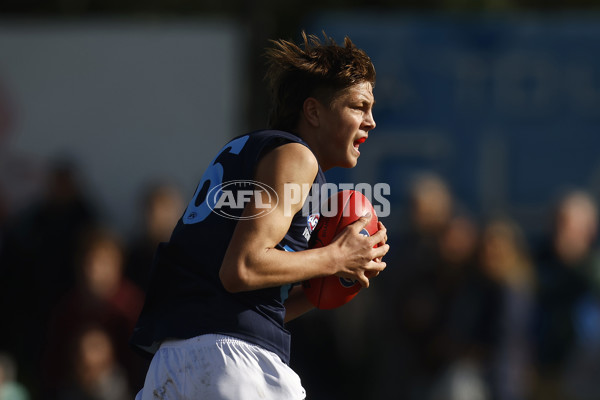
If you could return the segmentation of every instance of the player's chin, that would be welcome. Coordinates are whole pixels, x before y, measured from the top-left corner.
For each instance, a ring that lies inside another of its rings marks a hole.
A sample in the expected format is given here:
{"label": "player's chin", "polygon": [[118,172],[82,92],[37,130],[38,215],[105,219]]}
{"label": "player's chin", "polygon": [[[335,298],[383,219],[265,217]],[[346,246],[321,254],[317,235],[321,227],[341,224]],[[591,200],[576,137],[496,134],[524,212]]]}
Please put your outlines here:
{"label": "player's chin", "polygon": [[349,158],[351,159],[346,159],[342,164],[341,162],[339,166],[343,168],[352,168],[356,166],[358,162],[357,158]]}
{"label": "player's chin", "polygon": [[343,166],[345,168],[352,168],[356,166],[357,165],[360,154],[352,148],[345,158]]}

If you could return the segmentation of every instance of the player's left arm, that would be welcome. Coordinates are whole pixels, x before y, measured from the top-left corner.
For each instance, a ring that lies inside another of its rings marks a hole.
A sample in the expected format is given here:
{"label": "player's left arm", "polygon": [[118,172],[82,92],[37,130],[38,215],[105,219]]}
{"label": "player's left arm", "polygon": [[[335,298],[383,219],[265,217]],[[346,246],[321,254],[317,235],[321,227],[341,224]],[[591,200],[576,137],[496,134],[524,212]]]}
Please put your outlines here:
{"label": "player's left arm", "polygon": [[284,322],[288,322],[315,308],[315,307],[308,299],[304,293],[301,285],[296,285],[290,290],[289,295],[285,302],[286,311],[285,318]]}

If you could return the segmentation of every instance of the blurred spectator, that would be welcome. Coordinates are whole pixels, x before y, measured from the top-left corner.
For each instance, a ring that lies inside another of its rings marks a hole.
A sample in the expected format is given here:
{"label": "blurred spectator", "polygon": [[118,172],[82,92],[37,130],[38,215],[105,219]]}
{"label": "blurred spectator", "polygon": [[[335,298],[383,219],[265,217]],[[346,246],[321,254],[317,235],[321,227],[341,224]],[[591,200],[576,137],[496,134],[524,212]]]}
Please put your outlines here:
{"label": "blurred spectator", "polygon": [[[12,284],[9,274],[11,273],[11,268],[8,267],[8,255],[7,246],[9,242],[7,237],[8,223],[8,219],[6,209],[4,196],[1,187],[0,190],[0,313],[6,318],[8,314],[7,306],[11,300],[7,295],[9,292],[9,284]],[[0,333],[0,343],[6,343],[6,333]]]}
{"label": "blurred spectator", "polygon": [[497,313],[484,315],[489,322],[488,329],[491,333],[491,348],[487,358],[492,398],[498,400],[521,400],[529,398],[531,394],[532,358],[532,334],[534,301],[535,274],[527,241],[520,227],[514,222],[508,219],[497,219],[490,222],[485,226],[482,236],[480,263],[484,275],[490,282],[498,299]]}
{"label": "blurred spectator", "polygon": [[12,357],[4,353],[0,353],[0,400],[27,400],[30,398],[28,390],[24,386],[17,382],[16,376],[17,374],[17,370],[16,365]]}
{"label": "blurred spectator", "polygon": [[[557,399],[570,398],[579,399],[596,398],[599,392],[597,376],[581,375],[578,380],[578,384],[567,387],[566,377],[575,369],[581,372],[590,372],[600,367],[597,339],[589,340],[600,337],[599,303],[600,287],[598,278],[600,271],[600,260],[595,247],[598,219],[597,205],[592,197],[584,191],[574,190],[564,195],[556,207],[552,232],[543,244],[538,255],[537,261],[539,268],[539,284],[536,335],[537,343],[536,360],[538,376],[537,397],[541,399]],[[583,354],[585,358],[572,359]]]}
{"label": "blurred spectator", "polygon": [[92,325],[84,328],[74,339],[71,355],[71,364],[67,387],[58,394],[59,400],[130,400],[132,396],[126,373],[115,357],[115,350],[110,336],[102,327]]}
{"label": "blurred spectator", "polygon": [[430,396],[433,382],[437,380],[458,351],[455,343],[457,334],[449,332],[455,323],[450,320],[451,311],[462,294],[463,288],[469,282],[478,235],[476,224],[466,216],[457,216],[456,203],[449,187],[442,178],[433,174],[425,174],[418,177],[410,188],[410,226],[406,233],[395,245],[395,257],[379,283],[379,308],[386,311],[381,314],[379,338],[382,346],[377,351],[381,358],[379,362],[384,364],[379,398],[387,398],[401,392],[406,399],[423,399]]}
{"label": "blurred spectator", "polygon": [[440,251],[440,257],[446,266],[445,272],[452,274],[459,272],[460,269],[471,264],[479,241],[479,232],[475,222],[469,217],[460,215],[451,219],[448,224],[440,239],[439,247]]}
{"label": "blurred spectator", "polygon": [[184,209],[184,202],[180,192],[174,185],[166,183],[152,185],[145,191],[142,199],[143,207],[143,212],[140,231],[135,233],[134,241],[129,243],[125,273],[128,278],[145,291],[149,272],[157,246],[160,242],[168,241],[173,230]]}
{"label": "blurred spectator", "polygon": [[141,360],[128,347],[128,340],[142,306],[143,294],[136,286],[123,276],[123,251],[119,241],[109,230],[94,229],[84,235],[79,258],[79,278],[77,284],[54,309],[52,323],[49,330],[45,357],[46,387],[50,398],[67,383],[68,360],[65,356],[77,333],[89,324],[97,324],[106,330],[114,344],[119,363],[130,371],[132,384],[138,384],[143,375]]}
{"label": "blurred spectator", "polygon": [[1,256],[3,253],[6,237],[5,239],[8,220],[8,212],[5,197],[1,187],[0,188],[0,269],[2,265],[1,260],[2,260]]}
{"label": "blurred spectator", "polygon": [[75,164],[67,160],[58,160],[51,167],[43,197],[19,218],[15,225],[20,253],[19,268],[24,262],[31,269],[23,272],[28,279],[23,281],[36,284],[35,290],[39,295],[41,311],[46,307],[50,307],[74,284],[74,258],[78,239],[82,232],[95,222],[95,211],[87,199],[77,173]]}
{"label": "blurred spectator", "polygon": [[433,369],[439,371],[451,364],[458,358],[462,357],[469,342],[473,337],[478,316],[480,312],[480,306],[484,303],[477,297],[481,294],[476,289],[480,282],[475,269],[476,253],[479,243],[479,232],[475,222],[465,216],[458,216],[453,218],[440,238],[439,247],[440,259],[432,284],[437,297],[437,314],[435,318],[435,324],[431,326],[431,342],[426,354]]}
{"label": "blurred spectator", "polygon": [[33,203],[39,199],[47,184],[48,172],[49,168],[42,158],[34,157],[13,151],[7,146],[3,148],[0,140],[0,190],[4,191],[6,211],[10,217],[21,214],[25,210],[31,207]]}
{"label": "blurred spectator", "polygon": [[453,196],[446,182],[440,177],[432,173],[427,173],[417,176],[414,180],[410,189],[411,226],[415,232],[423,236],[434,236],[441,233],[444,229],[452,216],[455,207]]}
{"label": "blurred spectator", "polygon": [[493,220],[485,225],[480,237],[476,234],[475,227],[461,216],[452,220],[440,242],[440,269],[436,276],[436,291],[438,298],[438,314],[424,345],[423,357],[430,360],[429,371],[435,379],[430,393],[425,393],[422,398],[433,400],[509,400],[527,399],[529,385],[528,376],[530,368],[531,333],[534,277],[532,265],[525,236],[517,225],[506,219]]}
{"label": "blurred spectator", "polygon": [[492,399],[489,389],[482,374],[481,365],[477,362],[468,358],[462,358],[451,364],[438,381],[432,386],[431,393],[422,398],[428,400],[487,400]]}
{"label": "blurred spectator", "polygon": [[3,288],[1,311],[8,325],[16,328],[2,330],[2,345],[8,347],[22,366],[21,373],[25,382],[35,385],[39,383],[38,370],[49,312],[59,299],[74,284],[73,257],[79,236],[95,219],[92,205],[88,201],[76,172],[76,165],[69,161],[57,160],[49,170],[44,195],[18,215],[13,215],[5,231],[1,270],[3,281]]}
{"label": "blurred spectator", "polygon": [[434,281],[433,285],[437,298],[436,312],[422,345],[421,357],[427,361],[424,365],[425,389],[420,398],[435,400],[481,400],[489,398],[489,389],[483,374],[482,359],[489,345],[489,335],[485,325],[484,315],[495,310],[495,304],[482,284],[481,277],[475,267],[479,236],[478,227],[473,220],[465,216],[458,216],[451,219],[439,240],[439,264],[433,277]]}
{"label": "blurred spectator", "polygon": [[[431,302],[435,296],[433,286],[433,276],[437,271],[440,264],[440,240],[449,225],[454,213],[454,199],[449,187],[441,177],[433,174],[424,174],[418,176],[411,185],[409,195],[409,227],[396,245],[394,263],[399,267],[387,269],[385,283],[389,294],[393,296],[400,295],[394,304],[400,307],[401,315],[411,320],[404,321],[409,325],[409,329],[419,330],[428,323],[427,319],[432,315]],[[404,313],[408,310],[410,315]]]}
{"label": "blurred spectator", "polygon": [[429,328],[435,313],[436,301],[435,275],[438,271],[441,262],[440,247],[440,239],[450,223],[452,216],[454,199],[447,184],[438,176],[431,174],[425,174],[416,178],[410,189],[410,225],[408,231],[400,240],[394,254],[399,255],[393,260],[397,267],[387,269],[384,283],[386,292],[394,307],[395,316],[402,325],[395,328],[410,335],[416,339],[423,338],[422,334]]}

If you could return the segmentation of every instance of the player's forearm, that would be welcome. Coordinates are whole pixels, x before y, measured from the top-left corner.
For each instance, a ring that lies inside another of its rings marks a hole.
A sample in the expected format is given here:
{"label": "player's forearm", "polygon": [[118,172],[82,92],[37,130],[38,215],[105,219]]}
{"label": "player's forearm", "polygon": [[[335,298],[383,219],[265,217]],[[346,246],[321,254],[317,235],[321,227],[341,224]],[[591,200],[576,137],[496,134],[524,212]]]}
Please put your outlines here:
{"label": "player's forearm", "polygon": [[226,256],[220,270],[220,278],[226,290],[234,292],[254,290],[299,282],[312,278],[332,275],[339,271],[340,258],[333,247],[326,247],[296,252],[288,252],[272,248],[267,248],[252,254],[247,254],[243,257]]}

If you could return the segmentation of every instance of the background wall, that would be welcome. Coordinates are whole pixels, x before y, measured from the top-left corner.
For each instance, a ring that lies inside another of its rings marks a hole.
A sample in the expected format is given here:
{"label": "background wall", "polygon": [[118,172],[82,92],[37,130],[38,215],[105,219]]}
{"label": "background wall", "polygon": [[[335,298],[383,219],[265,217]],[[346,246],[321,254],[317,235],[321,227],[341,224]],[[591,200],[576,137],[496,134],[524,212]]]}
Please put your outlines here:
{"label": "background wall", "polygon": [[159,180],[176,182],[186,194],[193,194],[199,177],[222,142],[239,132],[244,57],[241,51],[245,39],[232,21],[225,20],[141,22],[109,20],[83,22],[73,21],[4,21],[0,23],[0,79],[5,107],[4,117],[12,122],[4,127],[1,136],[2,176],[14,208],[22,209],[35,190],[39,192],[45,171],[54,160],[65,157],[74,163],[89,193],[104,211],[106,222],[122,231],[129,230],[139,215],[140,192],[149,184]]}

